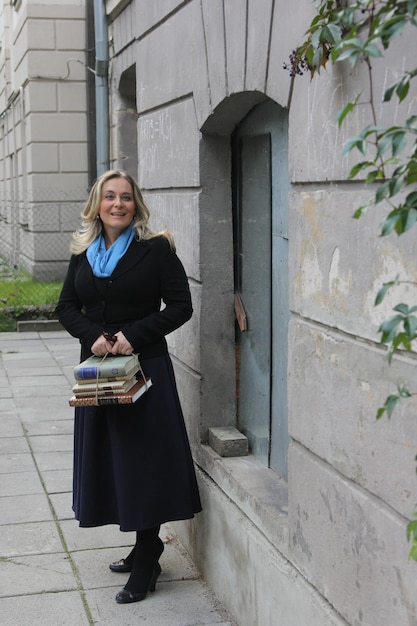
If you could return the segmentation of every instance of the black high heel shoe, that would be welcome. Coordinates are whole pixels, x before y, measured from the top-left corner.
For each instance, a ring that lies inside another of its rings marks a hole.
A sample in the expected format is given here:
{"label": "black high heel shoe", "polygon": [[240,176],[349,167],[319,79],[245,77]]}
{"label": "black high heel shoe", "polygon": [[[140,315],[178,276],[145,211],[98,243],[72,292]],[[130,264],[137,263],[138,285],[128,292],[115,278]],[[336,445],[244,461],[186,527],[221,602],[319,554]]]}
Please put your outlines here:
{"label": "black high heel shoe", "polygon": [[132,592],[128,590],[124,589],[117,593],[116,598],[116,602],[122,604],[127,603],[131,603],[141,601],[146,597],[148,591],[155,591],[156,585],[157,580],[161,572],[161,565],[157,562],[155,566],[147,589],[143,591],[137,592]]}
{"label": "black high heel shoe", "polygon": [[130,573],[133,568],[133,563],[136,551],[136,543],[126,558],[123,558],[118,561],[113,562],[109,564],[109,569],[114,572],[121,573]]}
{"label": "black high heel shoe", "polygon": [[114,572],[121,573],[129,573],[132,571],[133,565],[133,561],[131,562],[127,561],[127,559],[123,559],[123,558],[118,561],[110,563],[109,565],[109,569]]}

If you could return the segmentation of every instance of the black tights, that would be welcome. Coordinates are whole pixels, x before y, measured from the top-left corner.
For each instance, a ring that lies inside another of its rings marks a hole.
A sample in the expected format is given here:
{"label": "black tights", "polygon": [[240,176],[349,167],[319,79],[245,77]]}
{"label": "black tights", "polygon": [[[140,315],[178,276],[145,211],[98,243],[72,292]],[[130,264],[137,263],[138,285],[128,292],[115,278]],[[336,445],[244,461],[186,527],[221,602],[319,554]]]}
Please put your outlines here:
{"label": "black tights", "polygon": [[161,526],[157,526],[145,530],[137,531],[137,536],[136,543],[131,552],[125,560],[131,560],[133,567],[129,579],[125,586],[125,589],[134,593],[148,589],[149,583],[160,556],[163,550],[163,544],[158,535]]}

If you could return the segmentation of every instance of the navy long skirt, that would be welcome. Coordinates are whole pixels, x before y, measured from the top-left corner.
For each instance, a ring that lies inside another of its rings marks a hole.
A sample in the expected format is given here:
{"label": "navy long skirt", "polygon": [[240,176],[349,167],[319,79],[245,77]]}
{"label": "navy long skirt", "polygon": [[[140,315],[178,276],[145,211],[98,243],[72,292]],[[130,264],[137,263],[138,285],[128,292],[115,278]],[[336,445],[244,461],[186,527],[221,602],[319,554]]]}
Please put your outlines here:
{"label": "navy long skirt", "polygon": [[145,375],[152,378],[153,386],[133,405],[112,405],[97,407],[80,407],[75,409],[73,499],[73,509],[81,527],[91,527],[117,523],[122,531],[144,530],[168,521],[189,519],[201,510],[200,498],[187,434],[177,391],[171,359],[168,354],[141,362]]}

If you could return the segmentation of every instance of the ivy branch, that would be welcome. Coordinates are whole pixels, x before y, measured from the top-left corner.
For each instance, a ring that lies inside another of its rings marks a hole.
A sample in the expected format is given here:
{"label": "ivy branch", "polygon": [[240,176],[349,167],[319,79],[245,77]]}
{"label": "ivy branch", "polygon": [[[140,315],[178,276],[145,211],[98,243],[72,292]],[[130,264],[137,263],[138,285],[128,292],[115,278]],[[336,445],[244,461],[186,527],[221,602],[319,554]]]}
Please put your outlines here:
{"label": "ivy branch", "polygon": [[[370,108],[372,122],[345,143],[343,155],[357,150],[361,155],[360,160],[350,169],[349,180],[361,175],[366,185],[373,185],[374,192],[367,204],[356,209],[352,217],[358,219],[370,208],[384,202],[389,208],[381,224],[380,235],[385,236],[393,232],[400,236],[414,226],[417,220],[417,115],[411,115],[402,123],[385,128],[378,123],[375,105],[375,96],[373,72],[373,61],[382,57],[395,38],[411,27],[417,27],[417,0],[318,0],[316,14],[306,33],[306,39],[289,57],[289,62],[283,64],[293,78],[309,71],[311,79],[330,63],[348,62],[353,69],[360,61],[366,65],[369,85],[369,100],[362,102],[360,93],[337,113],[337,121],[339,128],[346,118],[359,105],[367,104]],[[390,363],[396,350],[412,351],[417,335],[417,307],[401,303],[393,307],[394,315],[380,324],[380,342],[388,346],[387,355]],[[409,94],[411,84],[417,75],[417,67],[406,71],[384,92],[383,101],[390,102],[395,96],[399,103],[405,102]],[[385,414],[390,418],[399,401],[414,396],[405,385],[399,385],[396,392],[388,396],[384,405],[377,411],[377,420]],[[411,545],[409,556],[417,561],[417,510],[407,527],[407,538]],[[389,289],[407,281],[400,281],[398,275],[394,280],[384,283],[376,297],[375,306],[382,302]]]}

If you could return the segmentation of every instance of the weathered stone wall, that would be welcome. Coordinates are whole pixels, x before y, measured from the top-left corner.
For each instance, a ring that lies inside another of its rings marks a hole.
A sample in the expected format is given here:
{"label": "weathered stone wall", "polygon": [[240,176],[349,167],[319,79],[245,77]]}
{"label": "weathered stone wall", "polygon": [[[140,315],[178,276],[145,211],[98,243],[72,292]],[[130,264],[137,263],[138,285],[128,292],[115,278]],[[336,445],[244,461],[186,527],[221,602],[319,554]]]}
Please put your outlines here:
{"label": "weathered stone wall", "polygon": [[[414,464],[416,448],[415,401],[402,406],[391,420],[375,421],[376,411],[398,382],[415,380],[416,366],[414,356],[397,357],[389,368],[378,340],[377,329],[393,302],[413,297],[412,287],[404,288],[376,310],[372,303],[381,284],[399,273],[408,281],[417,280],[415,239],[412,233],[399,239],[377,237],[381,211],[372,211],[358,222],[351,217],[355,208],[366,201],[369,192],[361,182],[347,181],[352,158],[341,158],[343,141],[367,123],[369,112],[365,105],[339,130],[336,123],[336,112],[367,85],[363,69],[331,68],[311,82],[308,76],[296,79],[291,96],[291,79],[281,66],[303,35],[314,10],[310,1],[234,0],[170,0],[123,2],[112,0],[106,3],[111,14],[113,90],[117,92],[120,76],[134,66],[136,79],[137,149],[138,174],[156,227],[170,226],[191,282],[195,312],[192,322],[170,338],[184,410],[201,479],[204,512],[192,522],[177,524],[178,531],[207,579],[242,626],[281,624],[287,626],[345,624],[382,626],[417,623],[415,563],[408,560],[405,527],[417,500]],[[206,445],[208,427],[235,424],[232,214],[230,134],[248,111],[267,97],[289,110],[290,242],[290,310],[288,374],[290,452],[287,483],[252,458],[222,459]],[[377,101],[400,68],[416,61],[416,39],[405,34],[374,70]],[[383,110],[384,120],[400,120],[403,110],[394,103]],[[113,93],[113,137],[117,139],[117,94]],[[117,140],[112,155],[117,162]]]}

